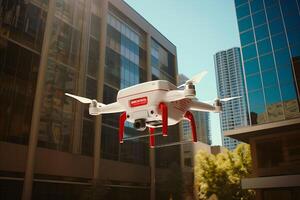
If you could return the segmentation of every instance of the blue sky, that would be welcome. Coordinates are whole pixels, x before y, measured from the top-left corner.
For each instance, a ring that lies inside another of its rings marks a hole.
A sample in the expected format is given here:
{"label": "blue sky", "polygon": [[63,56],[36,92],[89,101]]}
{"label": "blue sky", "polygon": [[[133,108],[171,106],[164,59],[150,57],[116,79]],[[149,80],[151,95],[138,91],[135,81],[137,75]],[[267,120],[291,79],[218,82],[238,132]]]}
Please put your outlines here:
{"label": "blue sky", "polygon": [[[190,77],[203,70],[208,70],[208,74],[197,86],[197,96],[199,100],[210,100],[217,97],[215,74],[213,56],[218,51],[238,46],[240,46],[237,24],[233,0],[124,0],[172,42],[177,46],[177,56],[179,73],[182,73]],[[219,119],[219,114],[211,114],[211,128],[213,144],[221,144],[221,139]]]}

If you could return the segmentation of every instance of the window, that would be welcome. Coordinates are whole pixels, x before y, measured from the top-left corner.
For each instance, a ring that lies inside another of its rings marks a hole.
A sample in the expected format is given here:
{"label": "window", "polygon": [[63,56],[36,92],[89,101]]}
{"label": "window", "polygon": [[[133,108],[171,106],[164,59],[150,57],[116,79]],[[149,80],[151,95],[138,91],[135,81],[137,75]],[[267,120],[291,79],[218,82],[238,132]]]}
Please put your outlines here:
{"label": "window", "polygon": [[299,29],[289,32],[288,33],[288,38],[290,46],[293,46],[300,45],[300,26]]}
{"label": "window", "polygon": [[256,40],[258,41],[265,38],[269,36],[268,28],[267,25],[263,25],[255,28]]}
{"label": "window", "polygon": [[292,83],[294,79],[292,69],[293,68],[289,65],[286,66],[278,68],[278,73],[280,84],[283,85],[287,83]]}
{"label": "window", "polygon": [[286,38],[284,34],[280,34],[272,37],[272,42],[274,50],[275,51],[279,49],[285,48],[287,47],[287,43]]}
{"label": "window", "polygon": [[246,45],[254,42],[254,37],[253,30],[251,30],[246,32],[245,32],[241,34],[240,39],[241,37],[241,45],[244,46]]}
{"label": "window", "polygon": [[260,58],[260,63],[261,69],[262,71],[270,68],[274,68],[274,59],[272,54],[267,54],[269,55],[265,55],[261,57]]}
{"label": "window", "polygon": [[267,107],[272,104],[281,102],[280,94],[279,89],[278,87],[267,87],[269,88],[265,88],[265,94]]}
{"label": "window", "polygon": [[266,9],[268,20],[269,22],[279,18],[281,17],[281,13],[280,10],[279,5],[275,4],[277,5],[275,5],[271,7],[267,7]]}
{"label": "window", "polygon": [[245,4],[241,6],[236,9],[237,18],[239,19],[243,17],[248,16],[250,13],[249,9],[249,5],[247,4]]}
{"label": "window", "polygon": [[252,17],[254,26],[258,26],[266,23],[266,18],[265,13],[266,12],[262,11],[254,14],[253,15]]}
{"label": "window", "polygon": [[255,75],[247,76],[246,78],[248,91],[256,90],[262,88],[260,75],[258,74],[259,75]]}
{"label": "window", "polygon": [[257,56],[256,51],[255,45],[250,45],[242,48],[243,55],[243,59],[246,60],[250,59]]}
{"label": "window", "polygon": [[263,1],[259,0],[251,0],[250,2],[251,10],[252,12],[256,12],[264,8],[263,3]]}
{"label": "window", "polygon": [[276,62],[277,66],[283,66],[287,65],[291,63],[289,51],[288,49],[282,49],[284,50],[276,51],[275,54]]}
{"label": "window", "polygon": [[275,70],[273,68],[272,70],[264,71],[262,74],[264,87],[267,87],[277,85],[277,75]]}
{"label": "window", "polygon": [[283,23],[281,19],[277,19],[279,20],[275,20],[269,23],[269,26],[271,34],[272,35],[279,33],[284,32],[284,30]]}
{"label": "window", "polygon": [[240,32],[242,32],[251,28],[252,26],[251,17],[250,16],[243,19],[238,21],[239,31]]}
{"label": "window", "polygon": [[287,84],[289,85],[285,85],[281,86],[282,96],[283,101],[287,101],[296,99],[296,97],[297,97],[295,88],[294,84]]}
{"label": "window", "polygon": [[257,43],[257,46],[259,55],[262,55],[272,51],[271,42],[270,44],[270,39],[268,38],[266,39],[261,41]]}
{"label": "window", "polygon": [[245,72],[247,76],[251,74],[257,73],[259,72],[259,68],[258,61],[255,57],[255,59],[250,60],[244,63]]}

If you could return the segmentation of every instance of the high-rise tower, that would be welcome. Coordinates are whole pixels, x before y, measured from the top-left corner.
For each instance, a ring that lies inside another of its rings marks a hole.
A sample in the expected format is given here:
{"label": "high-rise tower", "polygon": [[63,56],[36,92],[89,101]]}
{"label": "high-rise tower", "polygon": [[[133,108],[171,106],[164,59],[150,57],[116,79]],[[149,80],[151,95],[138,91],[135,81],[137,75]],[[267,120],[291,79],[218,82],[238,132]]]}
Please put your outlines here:
{"label": "high-rise tower", "polygon": [[241,96],[241,98],[236,99],[226,102],[222,102],[223,108],[223,112],[220,113],[220,119],[223,142],[224,146],[231,150],[233,150],[239,142],[236,140],[228,137],[224,137],[223,132],[229,130],[248,125],[247,118],[247,108],[245,94],[245,90],[243,82],[243,76],[241,56],[240,49],[236,47],[230,49],[218,52],[214,56],[215,68],[218,94],[219,98],[224,98],[228,97]]}

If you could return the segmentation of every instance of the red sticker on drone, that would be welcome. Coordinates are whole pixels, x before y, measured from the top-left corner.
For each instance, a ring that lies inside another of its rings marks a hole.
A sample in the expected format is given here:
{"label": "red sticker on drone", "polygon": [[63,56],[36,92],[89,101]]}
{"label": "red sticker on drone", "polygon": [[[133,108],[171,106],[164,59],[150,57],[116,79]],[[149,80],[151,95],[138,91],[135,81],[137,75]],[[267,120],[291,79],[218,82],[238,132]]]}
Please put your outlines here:
{"label": "red sticker on drone", "polygon": [[142,98],[138,98],[130,100],[130,107],[136,107],[140,106],[145,105],[148,103],[148,98],[146,97],[140,97]]}

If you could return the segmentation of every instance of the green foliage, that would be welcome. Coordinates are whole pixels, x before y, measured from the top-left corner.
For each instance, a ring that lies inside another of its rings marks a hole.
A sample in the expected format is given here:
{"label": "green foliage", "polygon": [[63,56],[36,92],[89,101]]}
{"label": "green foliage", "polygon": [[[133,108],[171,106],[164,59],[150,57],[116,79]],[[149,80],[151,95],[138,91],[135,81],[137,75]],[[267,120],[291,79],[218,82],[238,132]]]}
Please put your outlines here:
{"label": "green foliage", "polygon": [[208,199],[214,194],[221,200],[250,200],[254,199],[254,192],[250,190],[243,190],[241,187],[241,179],[246,177],[250,175],[252,168],[251,169],[252,163],[251,158],[250,149],[249,145],[245,144],[241,144],[233,151],[226,151],[217,155],[214,155],[201,151],[196,155],[195,160],[195,188],[197,192],[198,199],[201,200]]}

